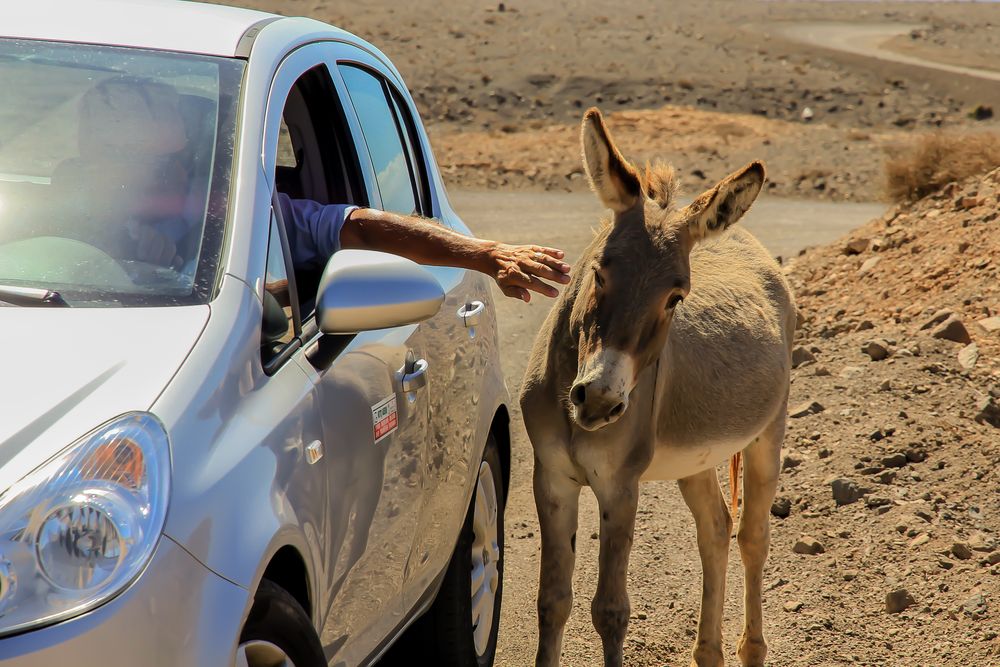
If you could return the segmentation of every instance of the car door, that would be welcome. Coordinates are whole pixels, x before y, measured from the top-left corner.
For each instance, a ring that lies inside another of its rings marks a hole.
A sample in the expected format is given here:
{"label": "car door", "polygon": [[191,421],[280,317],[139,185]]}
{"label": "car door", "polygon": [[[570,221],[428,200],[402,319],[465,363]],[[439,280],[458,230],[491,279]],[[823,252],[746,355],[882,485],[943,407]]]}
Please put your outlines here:
{"label": "car door", "polygon": [[[296,361],[316,387],[315,411],[323,433],[312,455],[326,473],[327,517],[322,534],[315,535],[325,554],[321,572],[320,635],[328,658],[338,664],[355,664],[363,659],[401,624],[403,577],[413,533],[421,485],[419,458],[428,430],[428,404],[425,390],[401,392],[401,376],[419,377],[424,351],[417,326],[366,332],[348,338],[320,335],[309,303],[314,301],[308,274],[296,267],[294,278],[303,313],[300,337],[305,355]],[[266,120],[265,167],[274,182],[296,196],[326,203],[351,203],[379,206],[378,193],[368,188],[371,168],[363,144],[358,151],[346,112],[326,61],[331,45],[319,44],[298,49],[281,64],[272,84]]]}
{"label": "car door", "polygon": [[[476,325],[484,317],[486,286],[480,275],[450,267],[428,267],[447,293],[440,313],[420,325],[427,351],[431,429],[421,451],[422,491],[412,550],[405,577],[408,605],[416,604],[448,562],[465,515],[470,488],[471,456],[478,451],[475,441],[477,405],[482,374],[484,348]],[[356,111],[373,164],[375,178],[385,209],[401,213],[432,217],[434,209],[424,150],[405,97],[391,80],[391,74],[381,71],[369,60],[340,61],[338,69]]]}

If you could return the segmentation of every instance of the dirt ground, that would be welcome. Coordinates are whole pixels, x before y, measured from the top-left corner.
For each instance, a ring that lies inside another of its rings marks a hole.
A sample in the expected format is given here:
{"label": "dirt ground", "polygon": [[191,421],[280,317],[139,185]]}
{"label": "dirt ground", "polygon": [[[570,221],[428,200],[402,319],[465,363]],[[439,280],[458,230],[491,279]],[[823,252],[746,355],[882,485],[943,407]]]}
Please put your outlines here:
{"label": "dirt ground", "polygon": [[[808,252],[785,264],[802,312],[779,499],[772,516],[772,553],[766,570],[765,627],[772,665],[986,666],[1000,664],[1000,320],[1000,195],[1000,174],[955,186],[912,206],[893,209],[842,240]],[[598,104],[630,158],[661,156],[676,163],[688,193],[694,194],[752,157],[768,160],[771,195],[868,202],[880,197],[883,151],[921,131],[1000,128],[1000,84],[824,49],[780,36],[774,28],[794,22],[845,21],[920,25],[883,46],[900,53],[967,67],[999,68],[1000,6],[991,3],[681,2],[642,0],[613,5],[595,0],[484,2],[276,0],[241,0],[237,3],[330,21],[370,39],[392,58],[413,90],[447,181],[453,186],[502,190],[585,191],[575,138],[582,109]],[[629,576],[632,609],[626,665],[687,665],[699,606],[701,581],[692,520],[673,482],[644,485]],[[505,592],[497,665],[530,665],[535,644],[538,529],[530,487],[531,447],[515,413],[513,482],[508,504]],[[591,493],[582,497],[573,615],[566,631],[563,665],[600,664],[600,642],[589,621],[595,582],[598,513]],[[597,223],[555,205],[501,221],[459,209],[480,235],[560,246],[574,259]],[[529,347],[550,305],[540,298],[527,305],[498,298],[506,378],[516,396]],[[735,544],[731,552],[724,629],[727,663],[733,664],[742,615],[740,562]]]}

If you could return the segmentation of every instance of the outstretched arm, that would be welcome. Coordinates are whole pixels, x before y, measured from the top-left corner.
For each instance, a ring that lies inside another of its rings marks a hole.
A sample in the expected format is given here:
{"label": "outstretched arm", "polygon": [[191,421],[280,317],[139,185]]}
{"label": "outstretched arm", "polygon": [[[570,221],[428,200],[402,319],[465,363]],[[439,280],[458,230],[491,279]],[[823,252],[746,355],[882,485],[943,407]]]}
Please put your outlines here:
{"label": "outstretched arm", "polygon": [[559,292],[545,280],[564,284],[569,282],[570,266],[562,261],[564,253],[558,249],[534,245],[512,245],[466,236],[431,220],[360,207],[350,212],[340,234],[340,247],[374,250],[395,254],[422,264],[442,266],[452,266],[479,271],[493,278],[506,296],[530,301],[530,290],[552,298]]}

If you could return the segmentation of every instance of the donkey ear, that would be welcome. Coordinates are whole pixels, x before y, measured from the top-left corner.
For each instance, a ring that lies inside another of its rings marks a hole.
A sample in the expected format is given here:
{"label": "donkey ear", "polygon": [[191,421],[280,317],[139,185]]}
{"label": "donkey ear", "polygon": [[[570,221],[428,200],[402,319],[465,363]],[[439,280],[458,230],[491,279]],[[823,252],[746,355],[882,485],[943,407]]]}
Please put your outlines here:
{"label": "donkey ear", "polygon": [[693,241],[701,240],[722,232],[740,219],[750,207],[760,192],[766,177],[764,163],[755,161],[729,175],[713,188],[698,197],[686,207],[684,216]]}
{"label": "donkey ear", "polygon": [[584,162],[591,186],[605,206],[619,213],[629,210],[639,201],[641,190],[638,174],[633,166],[625,159],[614,145],[600,112],[597,108],[590,108],[584,115],[581,134]]}

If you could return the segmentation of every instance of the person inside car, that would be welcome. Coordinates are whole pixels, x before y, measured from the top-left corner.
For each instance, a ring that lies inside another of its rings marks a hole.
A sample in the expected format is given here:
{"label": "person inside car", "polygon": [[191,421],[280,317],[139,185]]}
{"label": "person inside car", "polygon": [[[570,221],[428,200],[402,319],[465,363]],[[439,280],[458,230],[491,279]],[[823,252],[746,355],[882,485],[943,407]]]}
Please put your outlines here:
{"label": "person inside car", "polygon": [[[70,180],[88,195],[100,199],[102,217],[113,214],[105,202],[117,203],[124,226],[102,225],[104,238],[91,238],[115,258],[136,260],[193,274],[197,253],[196,239],[187,221],[201,215],[187,210],[193,201],[204,202],[204,193],[191,196],[193,161],[187,151],[189,142],[177,92],[169,85],[140,78],[114,77],[97,83],[80,98],[80,157],[65,162],[55,180]],[[536,245],[514,245],[466,236],[430,219],[344,204],[324,204],[277,194],[295,269],[322,269],[330,257],[341,248],[369,249],[395,254],[422,264],[455,267],[479,271],[493,278],[505,295],[529,302],[532,291],[554,298],[558,292],[549,282],[569,283],[569,268],[560,249]],[[101,183],[112,185],[113,193],[96,192]]]}

